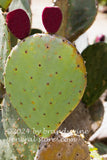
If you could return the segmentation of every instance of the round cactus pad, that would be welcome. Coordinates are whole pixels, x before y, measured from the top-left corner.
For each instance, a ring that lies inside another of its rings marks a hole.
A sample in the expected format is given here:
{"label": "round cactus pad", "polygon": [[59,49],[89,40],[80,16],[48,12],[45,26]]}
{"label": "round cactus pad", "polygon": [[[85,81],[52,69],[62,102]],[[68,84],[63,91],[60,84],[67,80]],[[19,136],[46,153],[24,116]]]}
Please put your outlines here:
{"label": "round cactus pad", "polygon": [[80,101],[83,95],[86,85],[86,71],[82,57],[78,54],[74,46],[69,42],[65,39],[61,37],[56,37],[55,35],[43,34],[36,34],[30,37],[29,37],[22,41],[15,47],[14,47],[9,56],[6,65],[5,72],[5,82],[6,90],[10,98],[12,104],[20,115],[24,120],[29,127],[34,130],[35,134],[44,137],[49,137],[60,125],[64,120],[74,109]]}

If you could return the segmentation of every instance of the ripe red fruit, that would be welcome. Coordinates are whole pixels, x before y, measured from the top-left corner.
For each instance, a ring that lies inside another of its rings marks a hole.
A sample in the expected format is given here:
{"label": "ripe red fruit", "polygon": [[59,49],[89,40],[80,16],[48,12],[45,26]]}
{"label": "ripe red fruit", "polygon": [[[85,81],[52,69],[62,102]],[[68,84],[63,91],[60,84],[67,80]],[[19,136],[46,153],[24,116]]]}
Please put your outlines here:
{"label": "ripe red fruit", "polygon": [[48,7],[44,8],[44,9],[42,13],[42,21],[44,26],[48,33],[56,33],[58,30],[61,24],[62,20],[62,13],[59,7]]}
{"label": "ripe red fruit", "polygon": [[14,35],[18,38],[21,39],[23,39],[29,35],[30,29],[30,22],[29,18],[27,14],[24,10],[20,9],[15,9],[17,10],[14,10],[8,13],[6,17],[6,19],[7,25],[10,30],[13,34]]}

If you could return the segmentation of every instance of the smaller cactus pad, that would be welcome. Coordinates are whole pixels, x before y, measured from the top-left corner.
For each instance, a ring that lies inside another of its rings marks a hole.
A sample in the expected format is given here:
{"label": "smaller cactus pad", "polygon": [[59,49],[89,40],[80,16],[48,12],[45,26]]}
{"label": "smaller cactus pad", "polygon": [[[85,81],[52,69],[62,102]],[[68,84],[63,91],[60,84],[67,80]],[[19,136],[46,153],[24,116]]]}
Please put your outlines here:
{"label": "smaller cactus pad", "polygon": [[13,34],[14,35],[18,38],[21,39],[23,39],[29,35],[30,31],[30,22],[29,18],[27,14],[24,10],[20,9],[15,9],[17,10],[12,11],[7,14],[6,19],[7,25],[10,30]]}
{"label": "smaller cactus pad", "polygon": [[102,42],[101,43],[97,43],[88,47],[84,50],[82,54],[84,61],[86,61],[87,77],[87,85],[84,96],[83,97],[83,102],[88,105],[90,105],[94,103],[101,95],[107,88],[107,44]]}
{"label": "smaller cactus pad", "polygon": [[81,137],[76,135],[75,133],[74,135],[71,133],[64,133],[64,137],[63,135],[58,135],[55,137],[49,140],[48,138],[47,142],[42,142],[40,147],[39,148],[38,152],[35,158],[35,160],[90,160],[90,158],[88,146],[85,142]]}
{"label": "smaller cactus pad", "polygon": [[27,38],[23,41],[21,41],[18,45],[14,47],[9,56],[7,62],[5,70],[5,86],[11,102],[19,114],[30,128],[35,130],[35,134],[45,137],[50,136],[59,126],[62,122],[72,111],[77,106],[81,99],[83,95],[86,85],[86,71],[84,63],[81,55],[77,52],[75,48],[70,42],[65,39],[61,37],[52,36],[48,34],[36,34]]}
{"label": "smaller cactus pad", "polygon": [[58,30],[61,24],[62,20],[62,13],[59,7],[48,7],[44,8],[42,15],[42,21],[44,26],[48,33],[56,33]]}
{"label": "smaller cactus pad", "polygon": [[0,8],[0,83],[4,84],[4,76],[3,78],[4,67],[7,57],[8,56],[11,49],[10,42],[10,37],[6,23],[5,18],[2,11],[1,10]]}
{"label": "smaller cactus pad", "polygon": [[12,0],[0,0],[0,8],[3,8],[1,9],[6,10],[10,4]]}
{"label": "smaller cactus pad", "polygon": [[86,31],[86,29],[88,29],[93,22],[95,18],[97,11],[95,0],[63,0],[52,0],[54,1],[54,5],[59,7],[61,9],[63,16],[63,18],[61,26],[57,33],[57,34],[67,38],[68,40],[73,41],[77,39],[80,35]]}

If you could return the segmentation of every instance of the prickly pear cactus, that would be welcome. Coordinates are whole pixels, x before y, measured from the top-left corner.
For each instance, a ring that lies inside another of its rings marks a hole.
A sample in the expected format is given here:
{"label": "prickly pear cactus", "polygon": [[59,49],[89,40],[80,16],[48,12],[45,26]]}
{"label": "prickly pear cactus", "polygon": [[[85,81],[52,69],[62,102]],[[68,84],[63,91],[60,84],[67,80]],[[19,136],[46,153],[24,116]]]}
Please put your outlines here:
{"label": "prickly pear cactus", "polygon": [[2,106],[2,113],[3,119],[2,117],[3,124],[5,131],[5,133],[9,142],[11,148],[14,155],[18,157],[18,159],[23,160],[33,160],[35,156],[37,149],[39,145],[39,138],[35,136],[35,135],[32,130],[28,128],[28,127],[20,117],[10,103],[8,97],[6,96],[3,101]]}
{"label": "prickly pear cactus", "polygon": [[9,54],[11,48],[10,43],[10,39],[9,34],[6,23],[3,13],[0,8],[0,83],[4,83],[3,73],[4,71],[4,66],[6,59]]}
{"label": "prickly pear cactus", "polygon": [[77,36],[79,36],[87,30],[93,22],[95,18],[97,11],[96,7],[95,0],[87,0],[89,1],[83,0],[53,0],[55,6],[59,6],[62,11],[63,15],[63,19],[62,24],[57,34],[65,37],[71,41],[73,41],[79,37]]}
{"label": "prickly pear cactus", "polygon": [[9,7],[9,11],[12,11],[16,9],[21,9],[25,10],[28,15],[30,19],[31,22],[32,20],[31,16],[32,17],[30,6],[29,1],[30,0],[13,0],[10,6]]}
{"label": "prickly pear cactus", "polygon": [[35,160],[69,160],[67,159],[72,160],[90,160],[90,158],[88,146],[85,142],[81,137],[76,135],[71,133],[64,133],[64,137],[63,135],[58,135],[55,137],[49,140],[46,141],[48,142],[42,142],[40,147],[39,148],[38,152],[35,158]]}
{"label": "prickly pear cactus", "polygon": [[0,8],[3,8],[1,9],[6,10],[10,4],[12,0],[0,0]]}
{"label": "prickly pear cactus", "polygon": [[83,97],[83,102],[88,105],[90,105],[94,103],[101,95],[107,88],[107,44],[102,42],[101,43],[97,43],[88,47],[83,51],[82,55],[84,59],[84,61],[86,61],[87,76],[87,85],[84,96]]}
{"label": "prickly pear cactus", "polygon": [[78,104],[84,92],[86,84],[86,71],[84,63],[82,58],[80,54],[76,50],[74,46],[68,41],[62,37],[58,37],[47,34],[36,34],[20,42],[20,43],[14,48],[8,58],[5,70],[5,86],[11,102],[19,114],[24,120],[28,126],[32,129],[34,128],[37,131],[36,134],[43,137],[49,137],[59,126],[63,121],[74,109]]}

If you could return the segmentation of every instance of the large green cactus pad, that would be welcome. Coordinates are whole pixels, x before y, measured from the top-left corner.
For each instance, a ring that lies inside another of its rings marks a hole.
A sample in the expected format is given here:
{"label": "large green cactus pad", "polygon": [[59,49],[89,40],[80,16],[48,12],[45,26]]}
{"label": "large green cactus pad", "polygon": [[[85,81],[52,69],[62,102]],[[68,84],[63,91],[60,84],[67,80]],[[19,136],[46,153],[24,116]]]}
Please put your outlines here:
{"label": "large green cactus pad", "polygon": [[8,33],[6,22],[2,11],[1,10],[0,8],[0,82],[3,83],[4,83],[3,73],[4,71],[4,65],[7,57],[10,51],[11,47],[10,48],[10,44],[9,31]]}
{"label": "large green cactus pad", "polygon": [[95,18],[97,11],[96,7],[95,0],[63,0],[52,0],[55,1],[54,4],[55,6],[59,6],[62,11],[63,15],[63,19],[62,24],[58,32],[56,33],[58,34],[65,37],[71,41],[74,41],[79,36],[87,30],[93,22]]}
{"label": "large green cactus pad", "polygon": [[93,104],[101,95],[105,90],[107,87],[107,44],[105,43],[98,43],[93,45],[92,45],[88,47],[83,51],[82,55],[84,59],[86,62],[87,76],[87,85],[84,96],[83,97],[83,102],[89,105]]}
{"label": "large green cactus pad", "polygon": [[79,103],[84,92],[86,84],[86,71],[84,63],[82,58],[80,54],[76,50],[74,46],[64,38],[59,38],[54,35],[53,36],[46,34],[36,34],[20,42],[12,51],[8,58],[6,66],[5,83],[6,89],[9,96],[12,104],[17,110],[20,115],[28,125],[31,128],[40,131],[35,133],[41,136],[46,137],[50,136],[52,132],[57,129],[62,122],[71,112]]}
{"label": "large green cactus pad", "polygon": [[39,138],[35,136],[35,135],[31,129],[29,128],[28,127],[21,118],[13,107],[10,103],[8,97],[9,96],[5,96],[4,100],[3,98],[2,109],[2,116],[3,126],[5,130],[6,135],[8,140],[13,153],[14,153],[15,156],[19,158],[17,159],[24,160],[34,160],[35,155],[39,146]]}
{"label": "large green cactus pad", "polygon": [[4,10],[6,10],[8,7],[12,0],[0,0],[0,7]]}

